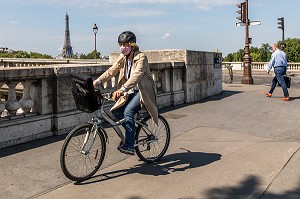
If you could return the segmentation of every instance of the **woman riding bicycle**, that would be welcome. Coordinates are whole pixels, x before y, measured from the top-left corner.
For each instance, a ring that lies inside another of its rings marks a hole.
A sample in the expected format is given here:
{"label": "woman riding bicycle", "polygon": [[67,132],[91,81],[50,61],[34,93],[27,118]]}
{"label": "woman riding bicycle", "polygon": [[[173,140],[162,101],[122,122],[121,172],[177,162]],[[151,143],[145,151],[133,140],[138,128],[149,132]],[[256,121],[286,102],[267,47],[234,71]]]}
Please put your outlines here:
{"label": "woman riding bicycle", "polygon": [[156,86],[152,78],[147,58],[145,54],[139,50],[139,48],[136,44],[136,37],[134,33],[130,31],[124,31],[118,36],[118,41],[120,48],[120,55],[111,67],[95,80],[93,82],[94,87],[109,80],[113,77],[119,74],[117,86],[118,90],[113,93],[112,98],[116,102],[111,109],[112,113],[117,120],[125,119],[123,126],[125,129],[125,144],[118,147],[119,151],[126,154],[133,155],[135,154],[134,144],[134,138],[136,130],[134,119],[135,114],[142,108],[146,109],[156,124],[158,123],[158,111],[156,105]]}

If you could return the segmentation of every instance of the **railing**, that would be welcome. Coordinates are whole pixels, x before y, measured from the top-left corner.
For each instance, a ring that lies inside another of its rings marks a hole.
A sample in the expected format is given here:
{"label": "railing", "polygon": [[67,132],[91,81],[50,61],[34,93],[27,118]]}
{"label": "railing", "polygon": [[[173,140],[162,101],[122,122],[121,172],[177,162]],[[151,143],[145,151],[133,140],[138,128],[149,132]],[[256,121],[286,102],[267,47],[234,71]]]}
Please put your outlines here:
{"label": "railing", "polygon": [[108,62],[108,60],[98,59],[94,60],[96,59],[38,59],[18,58],[0,58],[0,68],[3,67],[22,67],[41,66],[51,65],[62,64],[88,64],[104,62]]}
{"label": "railing", "polygon": [[[233,71],[234,70],[242,70],[243,68],[242,62],[223,62],[222,64],[222,68],[224,69],[228,69],[228,67],[231,67]],[[268,65],[268,62],[252,62],[251,65],[251,69],[255,71],[255,70],[259,71],[264,70],[266,70]],[[300,71],[300,63],[298,62],[289,62],[288,65],[288,71]]]}
{"label": "railing", "polygon": [[[25,68],[15,67],[11,69],[6,69],[0,70],[0,74],[3,78],[0,82],[0,96],[2,100],[0,100],[0,121],[32,116],[33,115],[38,115],[52,113],[51,107],[43,105],[48,104],[55,97],[59,98],[58,93],[61,89],[65,89],[65,92],[61,95],[69,95],[65,98],[72,102],[65,105],[71,107],[64,110],[65,111],[75,109],[75,106],[69,93],[67,93],[71,87],[69,80],[68,74],[72,73],[86,73],[94,76],[98,73],[99,74],[107,69],[111,65],[105,65],[101,66],[97,65],[87,65],[85,66],[60,66],[56,67],[50,66],[46,67],[27,67]],[[175,62],[171,63],[150,63],[153,79],[155,80],[158,92],[160,94],[179,91],[182,91],[183,81],[183,69],[185,65],[184,62]],[[105,84],[106,88],[110,90],[115,90],[117,79],[113,78]],[[179,82],[171,82],[170,74],[176,77],[177,79],[171,78]],[[173,101],[176,103],[183,103],[184,101],[183,97],[178,101]],[[162,102],[158,105],[163,107],[164,103]],[[61,70],[65,74],[58,74]],[[60,82],[57,82],[57,78],[59,78]],[[55,91],[52,89],[57,86]],[[70,72],[66,75],[64,72]],[[59,100],[58,98],[53,101]],[[178,85],[180,81],[180,87]]]}

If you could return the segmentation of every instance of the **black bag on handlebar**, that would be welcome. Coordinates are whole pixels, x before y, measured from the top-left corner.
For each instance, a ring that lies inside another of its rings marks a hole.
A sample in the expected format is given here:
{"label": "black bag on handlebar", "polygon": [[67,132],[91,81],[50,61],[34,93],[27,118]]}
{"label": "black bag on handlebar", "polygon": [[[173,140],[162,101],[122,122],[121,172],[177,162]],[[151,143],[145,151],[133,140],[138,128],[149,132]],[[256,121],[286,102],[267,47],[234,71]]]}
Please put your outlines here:
{"label": "black bag on handlebar", "polygon": [[71,74],[72,85],[72,89],[71,89],[76,106],[77,109],[81,111],[90,113],[95,111],[99,109],[101,105],[101,94],[94,90],[93,83],[91,76],[83,74]]}

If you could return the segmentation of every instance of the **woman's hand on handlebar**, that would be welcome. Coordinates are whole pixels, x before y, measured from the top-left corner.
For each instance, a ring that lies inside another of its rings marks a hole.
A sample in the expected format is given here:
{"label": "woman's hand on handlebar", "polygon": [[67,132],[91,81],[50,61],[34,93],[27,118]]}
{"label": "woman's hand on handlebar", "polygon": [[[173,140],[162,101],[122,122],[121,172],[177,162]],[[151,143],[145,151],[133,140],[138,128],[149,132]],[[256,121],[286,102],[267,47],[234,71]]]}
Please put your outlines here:
{"label": "woman's hand on handlebar", "polygon": [[119,89],[120,90],[118,90],[114,92],[113,92],[112,96],[112,100],[116,101],[123,93],[123,91]]}
{"label": "woman's hand on handlebar", "polygon": [[94,88],[98,88],[97,87],[99,84],[100,83],[96,80],[94,80],[93,83]]}

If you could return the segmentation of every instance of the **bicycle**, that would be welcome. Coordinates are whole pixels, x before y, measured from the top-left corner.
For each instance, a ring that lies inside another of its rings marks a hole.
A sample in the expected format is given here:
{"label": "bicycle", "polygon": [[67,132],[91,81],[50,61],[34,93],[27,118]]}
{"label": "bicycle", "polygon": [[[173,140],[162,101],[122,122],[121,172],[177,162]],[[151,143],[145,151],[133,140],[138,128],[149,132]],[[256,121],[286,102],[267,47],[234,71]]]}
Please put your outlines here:
{"label": "bicycle", "polygon": [[[111,93],[101,93],[100,91],[96,91],[100,107],[96,112],[96,117],[92,117],[86,124],[80,125],[74,128],[66,137],[61,150],[60,159],[61,168],[66,177],[73,181],[83,181],[92,177],[99,169],[103,162],[106,151],[106,143],[108,139],[108,136],[102,124],[106,121],[113,129],[121,140],[120,144],[125,144],[125,136],[119,126],[123,124],[125,120],[116,121],[104,110],[110,106],[112,101],[111,97]],[[144,116],[144,114],[140,111],[136,116],[135,125],[136,123],[137,128],[135,136],[135,145],[134,145],[137,156],[143,161],[147,163],[151,163],[159,161],[163,157],[167,150],[170,142],[170,128],[168,123],[164,117],[158,114],[158,122],[157,126],[149,115]]]}

